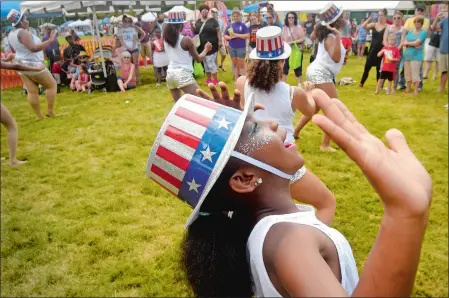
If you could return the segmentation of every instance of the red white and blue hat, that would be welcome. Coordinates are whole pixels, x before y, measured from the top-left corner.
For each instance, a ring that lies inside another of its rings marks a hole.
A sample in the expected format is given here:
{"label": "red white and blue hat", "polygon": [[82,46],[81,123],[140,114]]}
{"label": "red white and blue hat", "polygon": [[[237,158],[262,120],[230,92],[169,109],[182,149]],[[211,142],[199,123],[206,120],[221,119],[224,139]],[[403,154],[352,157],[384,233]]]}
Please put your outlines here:
{"label": "red white and blue hat", "polygon": [[168,18],[166,22],[166,23],[170,23],[174,24],[179,23],[185,23],[186,21],[186,13],[184,12],[168,12]]}
{"label": "red white and blue hat", "polygon": [[258,30],[256,34],[256,48],[252,50],[249,56],[250,59],[261,60],[280,60],[285,59],[289,57],[291,52],[291,47],[286,43],[282,41],[281,32],[281,28],[274,26],[268,26]]}
{"label": "red white and blue hat", "polygon": [[188,227],[198,216],[201,205],[225,166],[232,153],[237,142],[249,111],[253,112],[254,102],[252,95],[248,101],[243,111],[238,110],[209,101],[192,95],[186,94],[177,101],[165,120],[155,140],[148,159],[146,171],[147,176],[159,184],[171,193],[195,209],[186,223]]}
{"label": "red white and blue hat", "polygon": [[21,20],[23,16],[20,12],[15,9],[11,9],[8,14],[7,17],[7,18],[12,24],[12,26],[16,26]]}
{"label": "red white and blue hat", "polygon": [[330,2],[319,12],[321,23],[324,27],[333,23],[340,17],[343,12],[343,9],[336,6],[333,2]]}

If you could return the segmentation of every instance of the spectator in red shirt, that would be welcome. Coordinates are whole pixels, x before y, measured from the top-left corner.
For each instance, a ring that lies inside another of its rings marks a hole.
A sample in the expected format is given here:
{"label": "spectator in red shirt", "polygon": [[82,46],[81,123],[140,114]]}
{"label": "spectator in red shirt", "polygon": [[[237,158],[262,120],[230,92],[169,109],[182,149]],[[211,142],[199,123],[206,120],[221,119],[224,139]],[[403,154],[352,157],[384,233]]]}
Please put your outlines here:
{"label": "spectator in red shirt", "polygon": [[378,82],[375,94],[379,94],[379,91],[382,87],[384,80],[388,80],[388,85],[387,96],[392,92],[392,83],[395,79],[397,63],[400,61],[400,55],[399,48],[395,46],[396,35],[392,34],[388,36],[388,45],[382,48],[382,50],[378,53],[378,57],[383,57],[381,72]]}

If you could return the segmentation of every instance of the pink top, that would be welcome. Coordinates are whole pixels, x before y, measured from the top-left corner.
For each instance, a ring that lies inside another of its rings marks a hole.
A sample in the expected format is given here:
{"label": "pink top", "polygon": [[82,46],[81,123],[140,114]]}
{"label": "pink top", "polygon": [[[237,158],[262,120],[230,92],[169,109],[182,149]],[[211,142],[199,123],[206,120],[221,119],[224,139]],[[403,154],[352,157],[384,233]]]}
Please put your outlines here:
{"label": "pink top", "polygon": [[89,80],[89,76],[86,74],[80,74],[80,82],[83,83],[87,83]]}
{"label": "pink top", "polygon": [[[126,63],[122,63],[120,69],[121,77],[124,83],[128,80],[131,69],[131,68],[133,64],[129,63],[125,64]],[[133,77],[129,82],[131,84],[136,85],[136,78],[135,71]]]}
{"label": "pink top", "polygon": [[300,25],[299,24],[297,25],[292,27],[288,27],[286,24],[282,29],[282,40],[285,42],[290,43],[295,40],[298,40],[305,37],[305,32],[304,28]]}

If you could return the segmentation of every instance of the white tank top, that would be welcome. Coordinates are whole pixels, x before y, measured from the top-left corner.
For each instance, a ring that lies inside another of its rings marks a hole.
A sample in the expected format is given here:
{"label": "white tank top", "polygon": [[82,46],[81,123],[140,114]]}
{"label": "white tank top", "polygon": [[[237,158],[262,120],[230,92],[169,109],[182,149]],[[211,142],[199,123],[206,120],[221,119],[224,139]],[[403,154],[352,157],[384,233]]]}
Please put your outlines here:
{"label": "white tank top", "polygon": [[276,223],[285,222],[307,225],[318,229],[331,239],[336,248],[339,260],[342,280],[341,283],[346,292],[351,295],[359,281],[358,273],[356,265],[350,245],[342,234],[336,230],[325,225],[316,218],[314,209],[312,207],[298,204],[299,212],[288,214],[267,216],[258,222],[250,234],[247,245],[247,251],[250,264],[253,281],[253,289],[256,297],[282,297],[272,283],[267,272],[263,259],[263,246],[265,238],[270,228]]}
{"label": "white tank top", "polygon": [[284,82],[278,82],[269,93],[256,89],[248,85],[248,79],[245,83],[244,94],[245,99],[248,100],[251,92],[254,92],[255,100],[256,103],[264,105],[265,109],[254,112],[255,117],[260,120],[276,120],[279,126],[287,130],[287,137],[285,141],[286,144],[294,143],[294,137],[293,119],[295,114],[291,106],[292,97],[291,86],[290,86]]}
{"label": "white tank top", "polygon": [[[318,49],[316,58],[313,62],[312,65],[317,66],[315,65],[319,65],[327,69],[333,73],[335,77],[341,69],[342,66],[344,61],[345,54],[346,52],[342,43],[340,41],[341,54],[340,59],[338,63],[336,63],[333,61],[325,47],[324,42],[326,40],[324,40],[318,44]],[[328,34],[327,38],[330,37],[336,38],[334,37],[336,36],[332,34]]]}
{"label": "white tank top", "polygon": [[[18,34],[20,31],[25,29],[15,29],[9,33],[8,38],[9,43],[11,47],[16,53],[14,58],[16,61],[25,60],[27,61],[42,62],[44,61],[44,56],[43,51],[33,52],[28,49],[20,42],[18,38]],[[41,42],[38,36],[32,35],[33,40],[33,44],[38,44]]]}
{"label": "white tank top", "polygon": [[183,50],[181,46],[181,42],[184,37],[182,34],[180,34],[177,42],[175,48],[174,48],[169,45],[164,41],[165,50],[168,56],[169,61],[168,70],[179,69],[186,69],[193,72],[192,57],[188,51]]}

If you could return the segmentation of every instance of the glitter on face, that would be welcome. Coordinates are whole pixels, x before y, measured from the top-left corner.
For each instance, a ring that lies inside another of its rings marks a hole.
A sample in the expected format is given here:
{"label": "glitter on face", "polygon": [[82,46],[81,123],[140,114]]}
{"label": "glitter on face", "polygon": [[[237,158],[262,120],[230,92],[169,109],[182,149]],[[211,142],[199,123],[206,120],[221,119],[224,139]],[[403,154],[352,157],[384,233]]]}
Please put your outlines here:
{"label": "glitter on face", "polygon": [[261,137],[259,137],[255,134],[251,135],[248,140],[246,140],[244,144],[240,146],[239,145],[238,151],[243,154],[250,156],[255,152],[261,150],[259,149],[264,148],[264,150],[266,150],[265,146],[269,144],[275,135],[272,131],[269,131]]}

